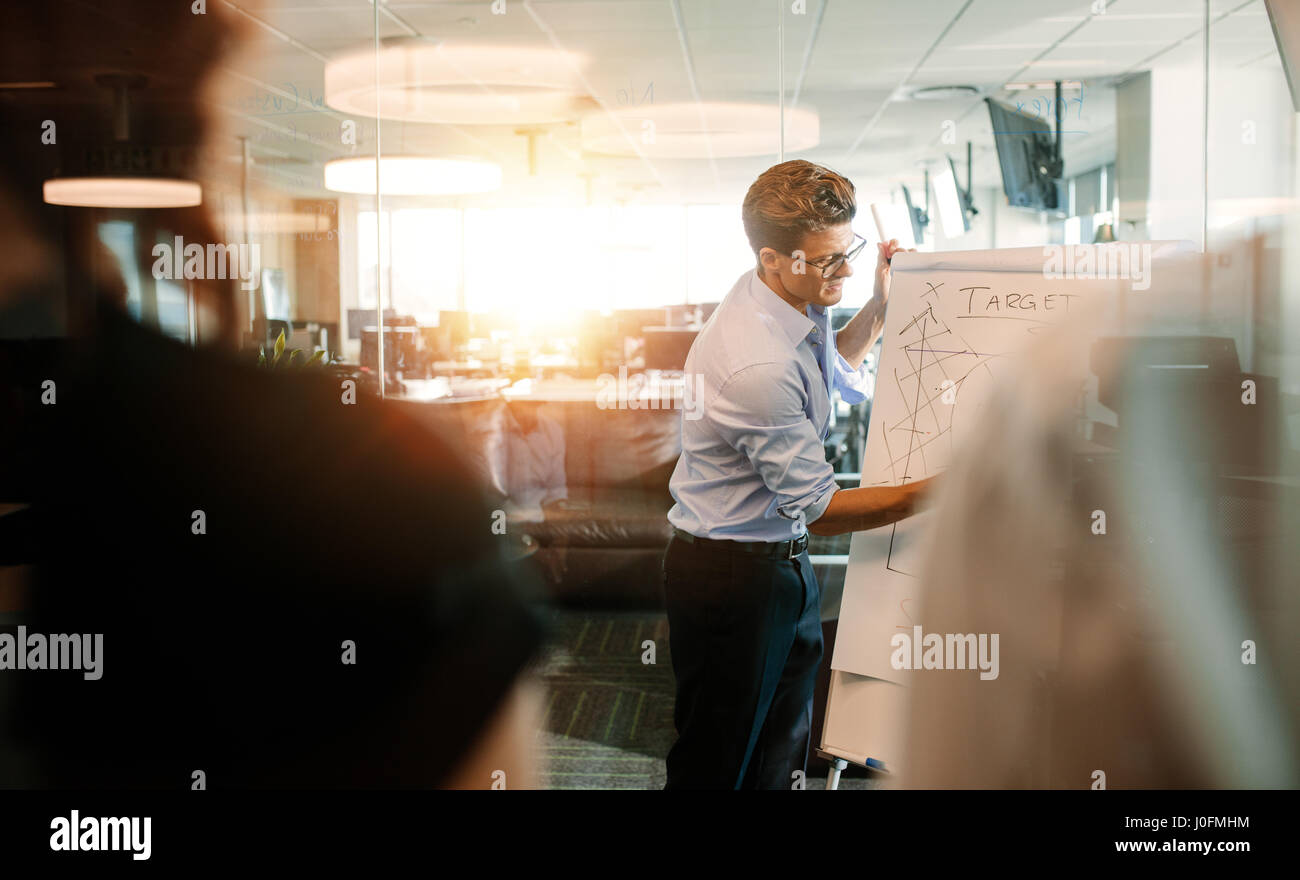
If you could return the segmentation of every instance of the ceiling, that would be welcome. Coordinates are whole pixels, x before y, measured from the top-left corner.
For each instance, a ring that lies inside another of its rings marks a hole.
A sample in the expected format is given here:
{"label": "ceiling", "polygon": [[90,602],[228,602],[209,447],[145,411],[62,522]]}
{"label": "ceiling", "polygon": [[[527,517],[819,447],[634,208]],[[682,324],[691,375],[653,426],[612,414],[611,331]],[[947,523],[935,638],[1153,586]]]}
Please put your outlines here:
{"label": "ceiling", "polygon": [[[223,68],[215,108],[228,137],[248,137],[256,180],[297,196],[324,195],[322,167],[327,159],[375,150],[373,120],[360,120],[356,148],[339,143],[339,124],[348,117],[323,105],[325,63],[376,42],[376,19],[379,39],[420,36],[451,43],[563,48],[589,56],[583,79],[589,112],[602,113],[635,102],[743,101],[776,103],[783,86],[787,105],[817,109],[821,119],[820,144],[797,154],[846,172],[865,193],[888,193],[900,182],[919,184],[923,167],[950,153],[961,162],[967,141],[973,142],[975,186],[1000,185],[984,95],[1028,106],[1048,93],[1006,91],[1009,81],[1081,80],[1083,101],[1067,115],[1064,139],[1067,175],[1114,159],[1114,83],[1154,64],[1185,65],[1196,74],[1187,87],[1199,90],[1204,6],[1196,0],[1112,0],[1097,14],[1091,0],[806,0],[804,15],[789,12],[797,0],[540,0],[389,2],[376,9],[366,0],[264,0],[260,4],[207,0],[242,15],[254,37]],[[778,159],[773,155],[709,160],[622,158],[583,153],[578,119],[519,133],[515,125],[381,124],[382,152],[490,158],[504,166],[505,186],[495,195],[469,197],[469,204],[528,204],[561,198],[607,202],[737,203],[753,176]],[[1261,0],[1211,0],[1212,67],[1278,63],[1269,22]],[[906,98],[916,87],[972,85],[979,94],[936,102]],[[221,150],[227,162],[239,159],[238,141]],[[948,120],[956,143],[942,142]]]}

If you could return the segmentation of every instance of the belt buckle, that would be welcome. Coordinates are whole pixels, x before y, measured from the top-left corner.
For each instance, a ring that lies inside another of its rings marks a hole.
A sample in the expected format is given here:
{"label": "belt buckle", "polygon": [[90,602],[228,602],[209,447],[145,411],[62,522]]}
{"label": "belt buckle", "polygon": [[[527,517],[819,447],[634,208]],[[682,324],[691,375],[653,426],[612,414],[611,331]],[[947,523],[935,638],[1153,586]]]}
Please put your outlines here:
{"label": "belt buckle", "polygon": [[788,560],[795,559],[802,551],[802,549],[796,549],[798,546],[800,541],[806,541],[806,536],[800,536],[800,538],[793,539],[789,543],[789,549],[786,558]]}

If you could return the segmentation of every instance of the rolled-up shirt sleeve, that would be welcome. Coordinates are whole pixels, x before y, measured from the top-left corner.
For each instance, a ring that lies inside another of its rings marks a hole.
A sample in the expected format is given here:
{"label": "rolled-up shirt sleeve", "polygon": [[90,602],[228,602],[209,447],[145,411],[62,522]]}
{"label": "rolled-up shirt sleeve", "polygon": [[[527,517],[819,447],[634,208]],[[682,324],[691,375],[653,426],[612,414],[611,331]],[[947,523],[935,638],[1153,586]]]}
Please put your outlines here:
{"label": "rolled-up shirt sleeve", "polygon": [[813,522],[823,514],[837,488],[833,468],[826,459],[822,441],[805,411],[804,390],[801,382],[778,364],[758,364],[741,370],[729,379],[706,411],[705,417],[726,442],[747,457],[769,490],[777,496],[777,514],[794,521]]}
{"label": "rolled-up shirt sleeve", "polygon": [[874,377],[871,371],[872,359],[869,354],[858,369],[854,370],[838,351],[835,353],[834,384],[842,400],[846,403],[853,405],[865,402],[871,398],[874,392]]}

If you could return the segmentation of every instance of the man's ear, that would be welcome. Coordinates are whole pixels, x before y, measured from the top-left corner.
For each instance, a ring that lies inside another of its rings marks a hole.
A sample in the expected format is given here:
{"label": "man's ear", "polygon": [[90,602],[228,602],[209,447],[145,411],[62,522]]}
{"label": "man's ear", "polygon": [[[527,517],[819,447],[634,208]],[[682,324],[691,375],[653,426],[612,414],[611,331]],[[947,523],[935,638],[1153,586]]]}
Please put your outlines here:
{"label": "man's ear", "polygon": [[776,272],[779,268],[779,254],[772,248],[765,247],[759,250],[758,256],[760,266],[764,272],[769,271]]}

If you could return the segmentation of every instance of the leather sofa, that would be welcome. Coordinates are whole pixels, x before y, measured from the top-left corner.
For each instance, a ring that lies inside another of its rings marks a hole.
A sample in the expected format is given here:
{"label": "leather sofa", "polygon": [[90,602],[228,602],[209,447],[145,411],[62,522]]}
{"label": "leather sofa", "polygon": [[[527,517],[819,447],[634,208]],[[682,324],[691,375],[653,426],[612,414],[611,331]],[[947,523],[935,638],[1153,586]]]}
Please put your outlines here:
{"label": "leather sofa", "polygon": [[[534,405],[540,417],[558,424],[564,440],[563,480],[566,499],[545,506],[543,516],[531,521],[506,515],[507,537],[516,542],[525,533],[538,544],[528,561],[537,568],[553,600],[587,606],[661,608],[661,561],[673,530],[665,517],[673,503],[667,486],[680,453],[680,409],[599,408],[591,397],[561,394],[541,397],[528,404],[495,395],[469,398],[445,398],[422,402],[394,401],[427,426],[441,434],[467,457],[494,509],[511,510],[511,456],[520,454],[507,437],[519,428],[510,408]],[[843,558],[848,552],[848,536],[829,538],[813,536],[809,552],[816,557],[838,555],[841,561],[813,560],[824,598],[824,618],[836,618],[844,576]]]}
{"label": "leather sofa", "polygon": [[539,416],[559,425],[564,440],[563,487],[568,498],[547,506],[540,522],[506,515],[507,535],[529,534],[539,545],[529,562],[540,569],[553,597],[564,602],[652,606],[660,605],[660,562],[672,532],[665,516],[673,503],[667,485],[680,452],[679,409],[600,409],[592,399],[545,399],[527,404],[496,396],[465,399],[451,398],[421,402],[393,401],[423,423],[441,434],[466,456],[495,509],[511,510],[511,455],[519,452],[509,441],[508,432],[518,429],[510,407],[536,406]]}

